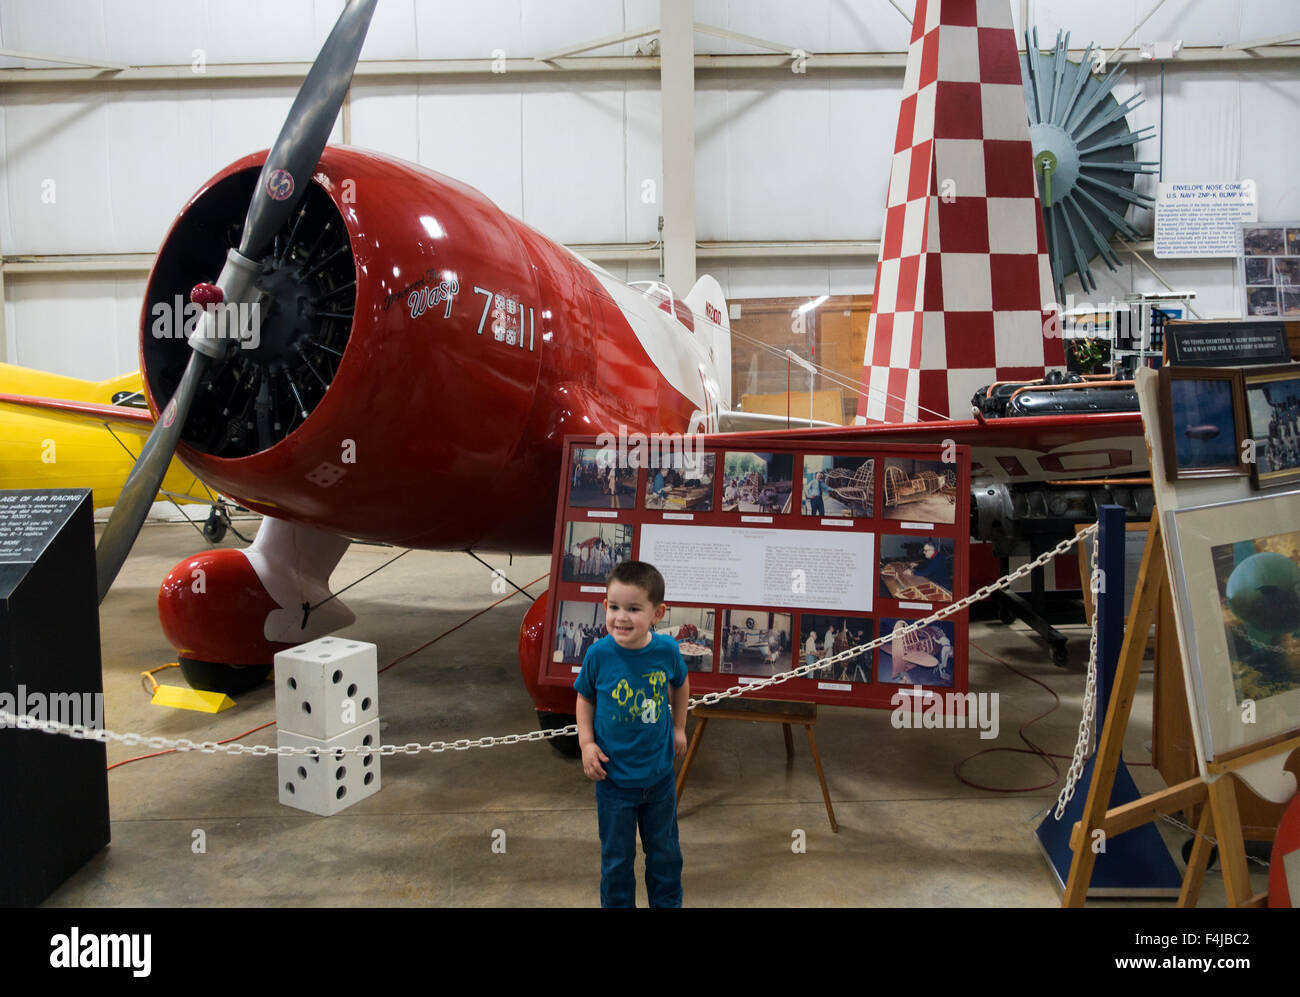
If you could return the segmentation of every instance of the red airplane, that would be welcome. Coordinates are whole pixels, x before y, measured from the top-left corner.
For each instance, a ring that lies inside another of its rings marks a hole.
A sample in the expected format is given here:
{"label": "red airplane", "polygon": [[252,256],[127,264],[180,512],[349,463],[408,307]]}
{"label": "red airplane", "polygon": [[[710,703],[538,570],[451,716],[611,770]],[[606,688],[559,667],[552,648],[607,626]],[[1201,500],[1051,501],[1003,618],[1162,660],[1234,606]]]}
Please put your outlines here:
{"label": "red airplane", "polygon": [[[192,684],[235,692],[263,680],[276,652],[347,626],[356,618],[328,589],[329,576],[353,538],[416,548],[549,553],[565,434],[751,431],[737,440],[757,444],[788,424],[786,419],[731,412],[729,312],[719,284],[705,275],[682,300],[660,285],[629,286],[500,210],[477,190],[441,174],[377,154],[325,144],[349,83],[376,0],[351,0],[305,81],[274,147],[233,163],[202,186],[177,217],[161,246],[143,299],[141,361],[148,403],[157,421],[97,549],[101,601],[125,559],[173,451],[205,482],[265,517],[253,545],[244,550],[211,549],[185,559],[170,572],[158,593],[161,624]],[[1081,466],[1119,473],[1146,467],[1136,412],[1076,418],[1040,417],[790,430],[801,438],[969,443],[978,479],[1076,478]],[[572,693],[538,685],[544,596],[530,607],[519,637],[522,675],[542,715],[572,713]],[[188,301],[196,324],[188,339],[177,333]]]}

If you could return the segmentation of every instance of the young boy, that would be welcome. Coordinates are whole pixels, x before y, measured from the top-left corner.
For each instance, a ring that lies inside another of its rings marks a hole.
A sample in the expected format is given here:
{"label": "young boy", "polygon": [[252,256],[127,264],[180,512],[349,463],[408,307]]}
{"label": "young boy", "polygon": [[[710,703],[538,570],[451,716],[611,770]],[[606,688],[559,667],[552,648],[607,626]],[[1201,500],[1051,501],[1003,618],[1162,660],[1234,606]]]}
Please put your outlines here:
{"label": "young boy", "polygon": [[687,669],[674,639],[651,630],[665,614],[663,577],[650,563],[627,560],[616,566],[608,578],[605,604],[608,635],[591,645],[575,683],[577,725],[585,775],[595,781],[602,858],[601,901],[603,907],[635,907],[634,865],[638,825],[646,858],[646,886],[650,907],[681,907],[682,896],[673,759],[686,751],[685,727],[689,695]]}

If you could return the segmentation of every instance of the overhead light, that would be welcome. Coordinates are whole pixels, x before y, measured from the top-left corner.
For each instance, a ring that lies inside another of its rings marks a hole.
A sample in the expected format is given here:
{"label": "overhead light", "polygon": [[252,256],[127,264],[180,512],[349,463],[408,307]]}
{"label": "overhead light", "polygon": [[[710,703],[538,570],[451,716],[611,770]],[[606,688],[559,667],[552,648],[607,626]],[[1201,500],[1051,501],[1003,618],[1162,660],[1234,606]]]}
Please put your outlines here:
{"label": "overhead light", "polygon": [[829,295],[822,295],[800,306],[796,310],[797,313],[804,313],[817,307],[828,299]]}
{"label": "overhead light", "polygon": [[1179,54],[1183,44],[1182,39],[1172,41],[1158,41],[1147,43],[1140,43],[1139,54],[1142,59],[1158,61],[1166,61],[1176,58]]}

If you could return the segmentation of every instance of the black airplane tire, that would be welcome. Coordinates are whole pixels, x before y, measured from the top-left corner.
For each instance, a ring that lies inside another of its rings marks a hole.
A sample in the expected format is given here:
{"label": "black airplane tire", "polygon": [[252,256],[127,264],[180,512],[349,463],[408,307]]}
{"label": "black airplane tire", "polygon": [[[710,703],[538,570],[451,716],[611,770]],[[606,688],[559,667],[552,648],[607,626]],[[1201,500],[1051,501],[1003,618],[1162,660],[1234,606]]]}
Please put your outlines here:
{"label": "black airplane tire", "polygon": [[[552,746],[561,756],[572,758],[581,757],[581,749],[577,734],[563,736],[559,736],[549,739]],[[564,727],[576,723],[576,715],[548,712],[538,710],[539,730],[545,730]]]}
{"label": "black airplane tire", "polygon": [[235,666],[180,657],[178,661],[183,675],[192,688],[197,690],[223,693],[231,696],[243,693],[255,688],[268,679],[272,665]]}

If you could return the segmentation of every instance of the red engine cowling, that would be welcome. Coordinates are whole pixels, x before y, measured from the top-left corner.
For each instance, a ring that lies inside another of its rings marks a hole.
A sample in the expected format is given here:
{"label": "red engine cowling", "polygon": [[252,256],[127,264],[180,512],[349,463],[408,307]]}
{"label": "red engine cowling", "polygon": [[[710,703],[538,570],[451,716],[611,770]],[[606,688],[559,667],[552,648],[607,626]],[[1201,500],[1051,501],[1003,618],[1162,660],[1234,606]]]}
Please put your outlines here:
{"label": "red engine cowling", "polygon": [[[476,190],[428,170],[351,149],[328,148],[301,207],[264,261],[256,328],[213,371],[191,412],[179,454],[203,479],[258,512],[351,536],[427,548],[473,546],[489,540],[521,552],[548,548],[562,434],[606,421],[597,392],[574,392],[573,412],[555,404],[552,368],[539,392],[544,341],[552,358],[592,369],[590,276],[572,256],[505,214]],[[228,246],[238,242],[238,226],[265,153],[232,164],[199,191],[175,221],[159,253],[146,295],[142,323],[142,367],[152,408],[172,394],[188,357],[181,313],[192,285],[218,272]]]}

